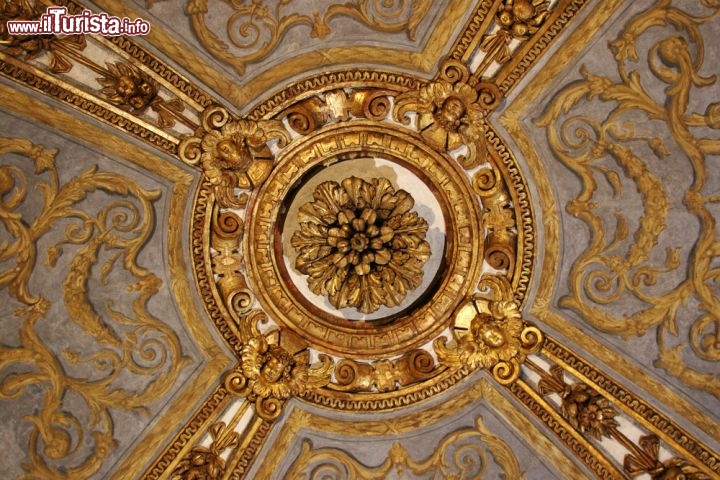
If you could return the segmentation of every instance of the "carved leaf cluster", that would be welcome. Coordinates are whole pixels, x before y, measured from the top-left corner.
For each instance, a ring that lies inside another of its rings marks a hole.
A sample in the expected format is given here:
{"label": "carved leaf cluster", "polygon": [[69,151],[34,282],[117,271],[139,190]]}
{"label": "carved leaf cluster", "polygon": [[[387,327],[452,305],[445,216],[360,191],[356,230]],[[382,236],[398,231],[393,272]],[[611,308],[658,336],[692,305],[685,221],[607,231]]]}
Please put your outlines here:
{"label": "carved leaf cluster", "polygon": [[423,267],[430,255],[430,245],[424,240],[428,227],[427,222],[412,210],[414,199],[404,190],[395,191],[390,182],[383,178],[366,181],[354,176],[341,182],[323,182],[313,193],[314,201],[301,206],[298,216],[299,228],[292,236],[291,242],[297,253],[296,268],[308,276],[308,285],[314,293],[327,296],[335,308],[354,307],[364,313],[376,311],[382,304],[391,307],[399,305],[410,290],[417,288],[422,281]]}

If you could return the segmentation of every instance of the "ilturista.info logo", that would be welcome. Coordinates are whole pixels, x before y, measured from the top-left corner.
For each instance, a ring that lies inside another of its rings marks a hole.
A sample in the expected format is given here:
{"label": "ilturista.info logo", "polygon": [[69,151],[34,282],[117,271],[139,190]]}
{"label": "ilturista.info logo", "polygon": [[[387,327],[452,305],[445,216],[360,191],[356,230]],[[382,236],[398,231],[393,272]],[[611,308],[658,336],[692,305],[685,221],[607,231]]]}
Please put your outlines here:
{"label": "ilturista.info logo", "polygon": [[7,32],[12,35],[43,35],[62,34],[66,35],[85,34],[97,34],[105,36],[132,35],[147,35],[150,30],[150,24],[142,19],[131,20],[126,17],[120,18],[103,13],[95,14],[86,9],[79,15],[68,15],[67,7],[48,7],[46,13],[42,14],[39,20],[7,21]]}

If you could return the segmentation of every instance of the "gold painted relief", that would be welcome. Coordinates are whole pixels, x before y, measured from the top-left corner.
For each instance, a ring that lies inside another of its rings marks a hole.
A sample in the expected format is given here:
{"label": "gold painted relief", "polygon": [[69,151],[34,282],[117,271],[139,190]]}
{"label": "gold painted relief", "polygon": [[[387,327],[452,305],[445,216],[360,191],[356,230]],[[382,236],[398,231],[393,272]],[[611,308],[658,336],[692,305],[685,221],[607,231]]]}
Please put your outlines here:
{"label": "gold painted relief", "polygon": [[505,477],[519,480],[525,478],[524,472],[521,472],[518,460],[510,446],[500,438],[492,434],[484,424],[482,417],[475,419],[475,426],[457,430],[449,434],[438,443],[432,455],[422,460],[415,460],[410,454],[407,449],[397,442],[390,448],[387,459],[377,466],[369,466],[362,463],[346,452],[335,448],[313,448],[312,442],[306,439],[302,443],[302,451],[295,460],[287,474],[288,478],[298,478],[319,479],[329,477],[355,479],[385,479],[392,473],[400,477],[407,476],[419,477],[429,475],[433,478],[472,478],[476,479],[485,478],[490,456]]}
{"label": "gold painted relief", "polygon": [[[584,321],[605,332],[630,337],[655,332],[658,348],[655,366],[680,379],[685,384],[720,396],[720,384],[716,373],[720,350],[716,349],[720,306],[716,285],[717,232],[713,204],[719,201],[707,157],[718,152],[720,144],[711,132],[720,126],[717,121],[718,102],[710,102],[697,113],[688,101],[696,92],[716,86],[716,75],[702,75],[705,41],[699,27],[718,18],[720,8],[709,3],[702,16],[694,16],[663,2],[632,19],[610,45],[618,66],[616,78],[582,69],[583,78],[561,89],[536,123],[546,129],[553,155],[582,179],[583,189],[566,207],[566,212],[583,221],[591,232],[590,245],[573,264],[568,281],[571,292],[560,300],[560,306],[576,311]],[[686,185],[681,200],[673,202],[666,183],[656,174],[658,162],[688,162],[693,180]],[[683,209],[698,220],[699,229],[690,248],[674,239],[667,241],[674,227],[668,225],[669,209]],[[628,198],[628,190],[639,192],[639,214],[616,211],[611,221],[600,196],[609,187],[613,199]],[[686,35],[674,34],[655,41],[645,53],[637,43],[651,27],[665,21]],[[665,137],[642,133],[645,129],[633,120],[639,114],[664,125],[668,133]],[[581,106],[600,103],[604,116],[577,113]],[[665,86],[660,97],[648,88],[655,81]],[[630,310],[612,310],[613,304],[638,305]],[[650,69],[636,67],[645,60]],[[658,259],[664,249],[664,261]]]}
{"label": "gold painted relief", "polygon": [[[291,444],[305,442],[315,433],[322,435],[347,435],[358,438],[362,443],[374,436],[385,439],[397,438],[402,445],[402,438],[414,438],[413,433],[419,429],[447,423],[450,417],[460,418],[467,416],[480,420],[477,414],[466,411],[486,402],[488,407],[507,423],[519,437],[523,438],[534,454],[542,457],[555,468],[561,478],[588,478],[585,474],[522,415],[517,415],[517,410],[492,382],[485,378],[464,387],[462,394],[452,396],[441,402],[418,411],[399,413],[393,417],[373,420],[361,418],[351,419],[335,419],[324,416],[322,412],[310,412],[297,405],[292,409],[270,449],[280,452],[293,452]],[[462,427],[445,436],[446,440],[455,433],[465,432],[477,448],[469,447],[469,456],[478,459],[474,452],[480,452],[490,463],[474,464],[479,467],[506,465],[512,474],[523,474],[522,469],[519,465],[523,459],[514,442],[512,456],[519,461],[514,467],[510,458],[507,462],[492,461],[496,452],[499,458],[503,456],[502,448],[492,451],[478,442],[477,429],[472,427]],[[301,458],[275,456],[267,459],[254,471],[259,479],[269,478],[281,471],[281,466],[291,459],[297,465]],[[439,478],[453,478],[453,472],[458,473],[451,466],[455,461],[437,453],[436,444],[431,444],[426,457],[435,458],[434,467],[443,469],[445,476]],[[307,459],[318,451],[311,449],[301,456],[303,465],[308,465]],[[406,476],[416,477],[405,465],[401,465]],[[329,449],[331,455],[343,452],[338,448]],[[529,476],[540,471],[534,469],[524,474]],[[396,473],[390,464],[388,474]],[[355,458],[347,458],[351,462],[359,463]],[[342,466],[325,457],[332,464]],[[461,456],[462,450],[454,449]],[[395,458],[404,460],[404,455]],[[471,475],[462,478],[477,478]],[[370,471],[377,472],[371,465]],[[446,444],[449,450],[453,445]],[[444,443],[441,438],[437,444]],[[423,463],[413,461],[415,465]]]}
{"label": "gold painted relief", "polygon": [[[4,161],[0,167],[0,219],[9,239],[0,246],[0,285],[17,306],[13,313],[18,323],[19,343],[0,345],[0,365],[5,373],[0,390],[3,400],[21,398],[32,386],[45,385],[42,405],[36,412],[24,418],[31,426],[27,448],[29,460],[22,465],[28,478],[60,478],[67,475],[85,479],[98,470],[115,445],[111,410],[143,411],[150,402],[165,395],[173,385],[181,370],[188,362],[175,332],[147,310],[147,302],[158,292],[161,280],[139,264],[138,255],[154,229],[154,203],[160,192],[145,190],[129,178],[92,167],[61,185],[55,159],[59,151],[34,144],[28,139],[2,137],[0,141],[0,155],[21,156],[34,170],[35,176],[29,176],[16,162]],[[93,342],[93,349],[70,345],[59,353],[40,331],[59,314],[45,293],[32,288],[32,277],[37,273],[38,261],[53,271],[61,262],[68,270],[61,284],[63,307],[79,338],[87,338]],[[102,307],[94,306],[90,299],[92,285],[105,282],[119,270],[127,272],[134,280],[126,288],[133,313],[117,309],[111,302]],[[84,200],[98,197],[96,191],[117,197],[88,211]],[[120,376],[136,376],[142,385],[130,391],[118,384]],[[63,225],[64,234],[40,250],[42,240]],[[42,205],[37,215],[28,216],[26,206],[31,203]],[[69,397],[81,399],[83,407],[68,402]]]}
{"label": "gold painted relief", "polygon": [[[552,338],[547,337],[539,353],[526,359],[522,377],[508,387],[511,393],[558,435],[599,478],[622,478],[626,475],[632,478],[648,473],[653,478],[691,478],[707,480],[720,474],[720,459],[716,453],[675,424],[663,418],[651,405],[628,394],[628,390],[596,369]],[[669,457],[664,451],[662,460],[659,454],[661,446],[674,451]],[[641,435],[627,427],[630,423],[641,430]]]}
{"label": "gold painted relief", "polygon": [[277,3],[274,7],[261,2],[253,2],[249,4],[239,3],[232,4],[232,12],[228,17],[223,38],[207,25],[205,17],[214,13],[207,0],[189,0],[184,9],[189,16],[196,36],[205,49],[218,59],[233,66],[238,75],[244,75],[247,64],[258,62],[271,54],[283,40],[288,31],[299,26],[310,27],[309,38],[323,39],[331,33],[331,28],[328,22],[334,17],[339,16],[349,17],[365,25],[371,30],[388,33],[405,32],[409,39],[414,40],[416,30],[431,5],[430,0],[398,0],[394,1],[366,0],[359,0],[343,3],[332,3],[327,5],[324,12],[314,11],[312,16],[297,12],[289,11],[294,6],[292,0]]}
{"label": "gold painted relief", "polygon": [[428,228],[427,221],[411,210],[414,204],[412,196],[404,190],[395,191],[387,178],[373,178],[369,182],[357,177],[348,177],[339,183],[331,181],[320,184],[314,191],[314,201],[301,205],[298,220],[300,228],[293,233],[291,243],[298,253],[295,267],[308,276],[308,285],[314,293],[328,295],[332,305],[337,308],[352,306],[364,313],[372,313],[382,305],[390,307],[399,306],[408,291],[419,287],[423,276],[423,267],[430,255],[430,246],[425,239]]}

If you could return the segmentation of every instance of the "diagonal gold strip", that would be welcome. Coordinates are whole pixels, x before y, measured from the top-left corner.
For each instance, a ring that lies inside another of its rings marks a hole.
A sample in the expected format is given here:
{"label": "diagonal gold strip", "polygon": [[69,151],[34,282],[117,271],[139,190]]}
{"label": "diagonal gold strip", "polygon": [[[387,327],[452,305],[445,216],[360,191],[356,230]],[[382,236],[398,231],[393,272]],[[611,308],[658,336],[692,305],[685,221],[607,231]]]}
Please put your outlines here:
{"label": "diagonal gold strip", "polygon": [[177,148],[178,139],[156,127],[58,78],[31,65],[20,61],[0,51],[0,74],[11,80],[44,94],[92,117],[112,127],[123,131],[167,153],[174,155]]}
{"label": "diagonal gold strip", "polygon": [[521,126],[528,107],[534,104],[561,73],[584,48],[586,39],[593,36],[608,20],[613,13],[623,4],[623,0],[608,0],[595,10],[575,29],[565,42],[562,52],[550,58],[530,84],[520,93],[500,116],[500,123],[508,132],[518,146],[533,173],[542,214],[542,224],[544,228],[544,257],[535,299],[530,312],[542,323],[549,325],[565,338],[575,339],[585,350],[593,352],[594,356],[608,365],[612,365],[634,384],[646,391],[656,392],[658,398],[668,399],[664,403],[706,433],[720,442],[720,425],[685,398],[678,395],[671,389],[648,374],[637,369],[637,365],[616,353],[575,326],[573,322],[552,310],[550,303],[554,296],[559,260],[559,208],[555,202],[553,190],[538,154],[527,131]]}
{"label": "diagonal gold strip", "polygon": [[[561,0],[552,8],[551,13],[542,26],[530,39],[514,52],[510,61],[504,65],[494,76],[494,82],[499,88],[502,94],[506,97],[511,90],[538,61],[553,42],[571,22],[573,18],[591,0]],[[599,10],[612,9],[613,0],[604,0],[595,8]],[[582,44],[585,44],[592,35],[586,31]]]}
{"label": "diagonal gold strip", "polygon": [[571,451],[600,479],[626,479],[625,475],[593,445],[563,419],[561,415],[536,392],[522,380],[518,380],[507,387],[514,397],[520,402],[554,433],[566,446]]}
{"label": "diagonal gold strip", "polygon": [[592,386],[626,414],[649,430],[658,435],[661,439],[688,459],[694,458],[698,462],[692,462],[711,476],[720,475],[720,457],[708,447],[648,403],[631,394],[629,389],[610,378],[586,362],[578,355],[551,337],[547,337],[542,352],[548,358],[570,372],[581,381]]}
{"label": "diagonal gold strip", "polygon": [[[199,436],[203,435],[232,398],[223,386],[218,386],[206,400],[198,408],[187,423],[158,454],[153,461],[145,470],[141,478],[145,480],[154,480],[168,477],[177,464],[188,451],[193,447]],[[123,480],[135,477],[140,472],[134,472],[130,478],[121,472],[112,480]],[[164,429],[168,428],[163,424]],[[139,446],[144,447],[144,443]]]}
{"label": "diagonal gold strip", "polygon": [[[108,37],[96,35],[92,37],[105,46],[132,62],[172,92],[181,100],[192,108],[199,112],[203,110],[212,103],[219,103],[208,94],[172,68],[153,55],[143,47],[126,36]],[[54,4],[67,7],[70,14],[80,14],[86,7],[78,2],[71,0],[57,0]]]}
{"label": "diagonal gold strip", "polygon": [[245,478],[261,450],[274,423],[263,420],[255,414],[251,420],[243,435],[244,435],[240,445],[235,451],[235,456],[231,458],[225,475],[223,479],[239,480]]}
{"label": "diagonal gold strip", "polygon": [[482,38],[488,30],[500,3],[503,0],[479,0],[474,14],[466,23],[461,33],[448,54],[448,58],[467,63],[474,54],[477,47]]}

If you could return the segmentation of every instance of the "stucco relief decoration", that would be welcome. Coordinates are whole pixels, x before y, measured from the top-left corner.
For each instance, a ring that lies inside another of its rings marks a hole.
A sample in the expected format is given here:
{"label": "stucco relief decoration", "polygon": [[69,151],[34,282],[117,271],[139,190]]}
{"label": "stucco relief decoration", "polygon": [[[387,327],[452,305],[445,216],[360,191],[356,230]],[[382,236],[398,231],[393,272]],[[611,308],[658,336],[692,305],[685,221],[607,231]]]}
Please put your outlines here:
{"label": "stucco relief decoration", "polygon": [[[154,204],[161,192],[145,189],[132,179],[116,173],[99,171],[95,165],[62,184],[56,164],[57,149],[49,149],[22,138],[0,138],[0,222],[9,241],[0,244],[0,287],[7,289],[18,340],[4,339],[0,347],[0,398],[7,406],[27,395],[40,395],[42,400],[21,419],[27,429],[26,460],[21,464],[28,478],[87,478],[95,474],[115,448],[113,410],[141,413],[172,389],[182,368],[189,362],[173,329],[148,311],[147,302],[160,291],[161,279],[140,264],[139,253],[152,235],[155,223]],[[126,275],[125,300],[99,305],[92,303],[92,296],[112,275]],[[76,332],[62,351],[44,335],[49,328]],[[58,291],[38,291],[31,286],[38,275],[56,275]],[[17,164],[18,157],[30,165]],[[130,308],[121,308],[126,301]]]}
{"label": "stucco relief decoration", "polygon": [[274,420],[281,414],[284,401],[293,396],[297,396],[305,392],[329,384],[333,361],[326,355],[320,354],[316,363],[311,364],[308,346],[293,333],[287,330],[273,330],[263,335],[257,328],[257,322],[267,321],[262,313],[255,311],[242,319],[243,344],[240,353],[240,365],[225,378],[225,387],[233,394],[254,403],[257,414],[268,420]]}
{"label": "stucco relief decoration", "polygon": [[409,290],[417,288],[422,281],[424,265],[430,255],[430,246],[425,239],[428,223],[413,210],[414,202],[412,196],[404,190],[395,190],[386,178],[377,178],[367,181],[353,176],[340,182],[326,182],[315,188],[314,201],[301,206],[298,217],[299,228],[292,236],[292,245],[298,252],[296,268],[308,276],[308,285],[314,293],[328,296],[331,304],[337,308],[353,307],[364,313],[374,312],[382,305],[392,307],[400,304]]}
{"label": "stucco relief decoration", "polygon": [[638,442],[639,448],[635,454],[626,456],[623,467],[624,472],[631,478],[635,478],[645,473],[649,474],[653,480],[711,480],[711,477],[694,465],[683,458],[673,457],[664,461],[659,461],[660,449],[660,441],[656,435],[647,435],[640,437]]}
{"label": "stucco relief decoration", "polygon": [[477,68],[477,73],[482,73],[494,62],[503,64],[509,61],[512,54],[510,45],[513,40],[523,42],[536,33],[544,23],[550,12],[550,0],[503,0],[498,9],[495,16],[495,21],[497,25],[497,30],[484,36],[479,47],[487,53]]}
{"label": "stucco relief decoration", "polygon": [[97,79],[103,87],[101,93],[107,97],[109,101],[115,104],[126,108],[131,111],[140,113],[144,111],[158,95],[158,85],[153,79],[132,64],[119,62],[116,64],[107,64],[107,74]]}
{"label": "stucco relief decoration", "polygon": [[646,473],[653,479],[679,480],[683,479],[708,480],[712,478],[691,462],[680,456],[673,456],[662,461],[659,459],[660,443],[658,436],[654,434],[641,435],[638,440],[633,440],[627,436],[619,419],[623,416],[618,408],[618,404],[612,402],[608,396],[587,383],[580,381],[568,382],[565,377],[571,375],[562,366],[552,363],[547,371],[542,368],[532,359],[526,359],[526,366],[540,376],[536,386],[537,391],[541,396],[558,395],[560,401],[556,408],[569,425],[584,437],[597,443],[614,441],[619,448],[627,451],[623,458],[622,465],[618,464],[618,472],[621,467],[623,472],[632,479]]}
{"label": "stucco relief decoration", "polygon": [[199,164],[202,168],[205,175],[215,188],[215,193],[223,206],[241,208],[246,205],[248,193],[237,194],[235,189],[251,190],[261,184],[269,174],[274,157],[268,146],[269,141],[277,140],[278,146],[283,146],[290,139],[280,121],[262,121],[258,122],[242,119],[233,119],[225,108],[214,106],[204,110],[201,119],[201,125],[192,136],[183,137],[178,147],[178,154],[181,159],[192,165]]}
{"label": "stucco relief decoration", "polygon": [[208,447],[196,446],[181,460],[170,476],[170,480],[220,480],[226,472],[226,465],[224,460],[221,456],[224,451],[237,448],[241,442],[239,433],[226,426],[224,422],[219,422],[209,427],[209,432],[212,442]]}
{"label": "stucco relief decoration", "polygon": [[398,442],[393,443],[388,452],[387,458],[377,466],[366,465],[348,453],[338,448],[314,448],[310,440],[303,440],[301,452],[294,461],[286,476],[290,478],[304,478],[315,480],[330,478],[337,478],[340,472],[346,473],[342,478],[362,479],[411,478],[476,479],[486,477],[494,462],[501,472],[501,478],[524,479],[526,474],[521,470],[519,460],[509,444],[491,432],[481,417],[477,417],[474,427],[461,428],[445,436],[433,449],[433,454],[420,460],[414,459],[407,447]]}
{"label": "stucco relief decoration", "polygon": [[520,365],[527,355],[537,350],[542,343],[542,333],[536,327],[528,325],[523,321],[518,306],[512,299],[512,291],[506,279],[500,276],[485,276],[481,282],[481,292],[486,290],[486,294],[477,294],[462,304],[458,309],[455,315],[452,341],[442,336],[435,341],[433,346],[441,364],[457,367],[482,368],[490,370],[498,382],[506,384],[516,379],[520,373]]}
{"label": "stucco relief decoration", "polygon": [[[323,2],[315,0],[178,0],[148,12],[156,21],[148,37],[8,35],[8,20],[37,19],[46,2],[5,0],[0,8],[0,90],[12,93],[12,81],[24,88],[3,97],[2,114],[25,116],[70,136],[118,154],[118,174],[100,167],[57,169],[58,152],[19,138],[0,138],[0,254],[0,283],[10,303],[0,346],[0,400],[21,412],[8,429],[25,456],[7,455],[22,478],[87,478],[121,476],[170,480],[284,477],[330,478],[533,476],[524,446],[543,457],[542,469],[563,478],[635,478],[707,480],[720,472],[717,454],[703,443],[719,431],[695,400],[718,394],[718,294],[717,180],[711,163],[720,146],[711,133],[720,127],[720,103],[705,94],[717,85],[703,36],[720,14],[717,0],[655,2],[623,28],[616,20],[639,9],[631,1],[551,0],[348,0]],[[600,361],[629,354],[635,335],[657,340],[654,366],[678,378],[655,379],[661,372],[629,374],[629,389],[523,318],[529,297],[548,323],[574,317],[597,328],[589,344],[620,334],[629,343],[625,352],[598,348]],[[548,131],[543,153],[551,152],[580,184],[577,189],[545,188],[540,170],[525,178],[537,138],[505,140],[492,115],[507,94],[500,118],[527,119],[545,105],[536,125]],[[533,81],[590,51],[567,40],[608,34],[624,28],[610,46],[618,71],[583,69],[565,86]],[[362,457],[346,437],[385,440],[384,456]],[[132,17],[139,6],[103,0],[92,7]],[[554,252],[565,224],[587,243]],[[653,388],[670,395],[661,409],[633,393]],[[533,193],[538,193],[547,230],[536,231]],[[350,426],[345,412],[371,412],[376,419]],[[85,124],[83,114],[119,131],[119,137]],[[166,323],[153,313],[159,304],[181,315]],[[481,418],[467,416],[477,407],[493,414],[492,433]],[[564,194],[566,217],[544,208]],[[164,153],[148,163],[138,141]],[[60,286],[40,290],[48,271]],[[71,13],[82,12],[82,4],[61,0]],[[689,225],[680,244],[672,228]],[[67,107],[50,111],[43,96]],[[406,444],[421,432],[433,441]],[[231,81],[233,74],[255,79],[240,85]],[[534,274],[535,260],[543,260],[540,282]],[[315,447],[309,439],[338,434]],[[552,285],[546,299],[532,291]],[[684,174],[658,169],[663,161]],[[206,311],[193,316],[196,299]],[[606,209],[610,197],[623,207]],[[67,345],[55,340],[69,330]],[[184,14],[189,25],[173,24]]]}
{"label": "stucco relief decoration", "polygon": [[[715,192],[718,185],[707,156],[716,154],[720,145],[717,139],[707,136],[717,125],[718,102],[709,102],[696,113],[689,99],[717,86],[717,76],[700,74],[711,66],[704,64],[703,25],[719,18],[720,6],[712,2],[702,2],[703,15],[695,16],[663,1],[631,19],[610,46],[616,62],[616,73],[596,73],[582,67],[581,79],[566,86],[548,104],[537,124],[547,129],[547,140],[556,158],[579,176],[583,191],[565,205],[566,212],[584,222],[591,237],[587,248],[573,261],[568,280],[569,292],[558,301],[560,306],[577,312],[581,318],[602,331],[627,338],[654,333],[657,346],[655,364],[687,385],[720,396],[716,364],[720,359],[717,338],[720,307],[717,285],[718,234],[712,208],[719,199]],[[697,222],[699,230],[695,233],[682,227],[683,240],[679,244],[673,218],[681,213]],[[670,162],[688,173],[675,177],[672,193],[663,182]],[[627,203],[623,211],[610,211],[604,205],[621,200]],[[646,52],[639,49],[653,28],[656,35]],[[645,126],[634,122],[639,114],[650,119]],[[659,94],[651,92],[649,85],[664,85]],[[627,312],[619,305],[634,305]],[[678,200],[677,189],[685,189]]]}
{"label": "stucco relief decoration", "polygon": [[496,20],[499,25],[516,37],[525,37],[536,33],[539,27],[548,15],[550,2],[547,0],[504,0],[501,5],[496,14]]}
{"label": "stucco relief decoration", "polygon": [[396,119],[407,124],[411,121],[408,113],[417,111],[415,126],[426,141],[440,152],[452,151],[464,146],[468,152],[458,156],[458,160],[464,168],[472,168],[485,160],[487,149],[484,138],[487,114],[499,104],[500,96],[495,85],[488,83],[475,83],[472,87],[469,83],[469,73],[464,65],[449,61],[444,65],[442,79],[418,90],[400,94],[395,99],[393,114]]}
{"label": "stucco relief decoration", "polygon": [[[271,3],[262,0],[232,3],[233,12],[229,15],[224,29],[208,24],[216,13],[208,0],[189,0],[185,7],[196,36],[205,49],[216,58],[231,65],[239,75],[244,75],[248,64],[258,62],[268,57],[280,47],[289,30],[304,26],[309,29],[309,39],[326,39],[332,32],[329,21],[336,16],[348,17],[366,26],[369,30],[388,33],[405,32],[409,39],[414,39],[416,30],[433,2],[426,0],[356,0],[345,2],[327,2],[324,11],[314,11],[308,16],[306,7],[292,0]],[[217,34],[225,29],[224,35]]]}
{"label": "stucco relief decoration", "polygon": [[[498,142],[484,123],[488,112],[500,102],[497,90],[472,80],[463,64],[449,61],[436,82],[425,83],[394,75],[379,74],[373,87],[347,80],[365,72],[320,75],[318,79],[291,88],[310,88],[298,98],[287,98],[285,91],[242,119],[217,118],[215,129],[203,128],[181,142],[179,152],[185,158],[194,145],[196,163],[202,167],[220,156],[217,152],[230,133],[226,125],[248,126],[285,125],[293,141],[280,141],[273,146],[274,160],[266,180],[253,187],[253,202],[238,208],[224,202],[211,178],[224,178],[206,170],[202,189],[216,197],[200,192],[193,241],[199,247],[210,224],[209,257],[199,254],[208,247],[198,248],[193,260],[202,278],[209,278],[218,294],[204,293],[213,320],[242,361],[225,384],[235,395],[248,399],[262,418],[274,419],[288,398],[295,396],[317,404],[347,410],[375,410],[417,401],[483,367],[510,383],[524,357],[541,339],[517,314],[524,293],[513,292],[512,283],[521,285],[529,263],[517,261],[514,256],[532,245],[517,240],[526,233],[517,226],[521,215],[531,222],[531,214],[515,208],[509,201],[520,178],[510,182],[495,161],[514,162],[509,156],[487,159],[483,172],[492,174],[492,179],[478,180],[465,170],[479,164],[477,152],[485,142]],[[468,350],[478,351],[469,363],[452,340],[443,359],[434,355],[432,343],[456,318],[456,310],[475,293],[485,259],[506,282],[492,312],[499,317],[455,329]],[[422,181],[429,189],[427,201],[439,203],[443,215],[446,267],[431,271],[429,220],[420,216],[415,199],[403,185],[407,182]],[[244,330],[248,319],[262,316],[280,340]],[[353,169],[355,161],[384,163],[376,175],[345,174],[340,165]],[[325,376],[306,382],[302,369],[321,372],[325,364],[311,365],[308,358],[322,359],[325,354],[334,355]],[[404,180],[385,177],[395,163],[406,171]],[[426,282],[435,284],[410,303],[405,300]],[[305,286],[321,298],[308,299],[300,288]],[[303,339],[297,344],[282,344],[294,335]],[[391,317],[380,313],[383,307],[396,308]],[[319,171],[325,178],[306,187]],[[482,220],[499,223],[481,228]],[[427,124],[410,120],[427,117]]]}

